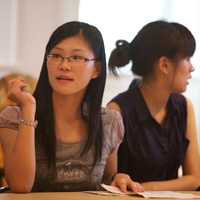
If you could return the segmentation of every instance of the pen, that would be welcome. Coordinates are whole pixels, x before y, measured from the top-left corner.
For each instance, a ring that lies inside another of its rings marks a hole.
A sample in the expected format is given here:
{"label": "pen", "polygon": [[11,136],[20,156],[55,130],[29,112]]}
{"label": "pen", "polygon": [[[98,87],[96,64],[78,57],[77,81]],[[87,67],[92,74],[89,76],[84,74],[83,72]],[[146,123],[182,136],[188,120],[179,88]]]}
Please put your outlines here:
{"label": "pen", "polygon": [[21,91],[25,90],[23,89],[28,85],[24,85],[20,87]]}

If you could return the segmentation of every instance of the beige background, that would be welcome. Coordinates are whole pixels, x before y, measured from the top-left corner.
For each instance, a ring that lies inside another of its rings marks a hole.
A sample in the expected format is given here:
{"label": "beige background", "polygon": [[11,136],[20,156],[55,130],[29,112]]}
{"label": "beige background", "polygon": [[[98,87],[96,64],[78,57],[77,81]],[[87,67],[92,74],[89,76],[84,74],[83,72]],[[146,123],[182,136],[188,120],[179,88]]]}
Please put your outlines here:
{"label": "beige background", "polygon": [[[0,76],[11,71],[15,71],[31,75],[37,78],[39,75],[43,59],[46,44],[53,30],[65,22],[73,20],[79,20],[79,0],[0,0],[0,72]],[[120,78],[116,78],[108,74],[103,102],[103,107],[116,95],[120,92],[126,90],[133,77],[132,75],[120,75]],[[198,135],[200,135],[200,81],[198,77],[194,77],[191,81],[187,91],[185,95],[191,99],[194,105],[197,122]],[[188,13],[193,11],[188,9]],[[110,10],[114,9],[114,5]],[[89,8],[86,12],[90,12]],[[102,18],[103,16],[103,9],[102,11]],[[121,2],[127,2],[125,0]],[[94,9],[98,9],[96,6]],[[194,66],[197,68],[200,66]]]}

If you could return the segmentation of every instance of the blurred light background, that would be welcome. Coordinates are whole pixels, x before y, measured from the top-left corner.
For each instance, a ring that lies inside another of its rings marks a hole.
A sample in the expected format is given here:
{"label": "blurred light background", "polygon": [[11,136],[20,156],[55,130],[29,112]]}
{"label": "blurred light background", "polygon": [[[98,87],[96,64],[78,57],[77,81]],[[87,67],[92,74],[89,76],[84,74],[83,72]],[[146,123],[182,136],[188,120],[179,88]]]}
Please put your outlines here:
{"label": "blurred light background", "polygon": [[[96,26],[101,32],[104,38],[107,60],[115,45],[116,40],[120,39],[124,39],[130,42],[141,28],[146,24],[152,21],[159,20],[164,20],[178,22],[188,27],[195,37],[197,43],[196,52],[191,60],[195,68],[195,72],[192,73],[193,78],[189,81],[190,83],[187,90],[184,94],[190,98],[194,105],[197,122],[197,128],[200,142],[200,55],[200,1],[198,0],[0,0],[0,75],[15,71],[31,75],[38,78],[44,55],[46,44],[53,30],[62,24],[68,21],[77,20],[86,22]],[[126,90],[133,77],[129,70],[129,64],[122,72],[118,80],[109,74],[108,77],[103,102],[103,107],[118,93]]]}

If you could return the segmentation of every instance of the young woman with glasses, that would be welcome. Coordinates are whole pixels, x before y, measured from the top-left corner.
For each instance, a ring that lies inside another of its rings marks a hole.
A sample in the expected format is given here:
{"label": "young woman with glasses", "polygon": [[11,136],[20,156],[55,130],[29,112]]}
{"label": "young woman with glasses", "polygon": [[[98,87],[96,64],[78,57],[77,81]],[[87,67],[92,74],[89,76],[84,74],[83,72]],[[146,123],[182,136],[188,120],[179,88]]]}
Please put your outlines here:
{"label": "young woman with glasses", "polygon": [[[123,118],[125,133],[124,139],[119,148],[118,155],[118,172],[128,173],[132,179],[141,183],[145,191],[146,190],[196,190],[200,184],[200,164],[197,137],[194,112],[191,101],[187,98],[180,94],[185,91],[194,68],[190,60],[195,50],[195,39],[189,30],[181,24],[162,21],[156,21],[148,24],[140,30],[131,43],[123,40],[116,41],[117,47],[112,53],[109,60],[109,68],[115,75],[117,67],[122,67],[132,61],[132,72],[141,77],[140,82],[136,79],[133,81],[128,90],[118,95],[108,104],[108,108],[114,109],[120,112]],[[178,169],[182,166],[183,176],[178,176]]]}
{"label": "young woman with glasses", "polygon": [[46,192],[96,190],[100,189],[100,183],[110,184],[121,187],[122,191],[126,192],[127,188],[137,191],[143,191],[142,187],[137,183],[132,181],[128,175],[124,174],[116,174],[117,170],[117,152],[118,146],[122,139],[124,130],[122,120],[120,116],[117,112],[105,108],[101,108],[102,98],[105,84],[106,74],[106,60],[103,40],[101,34],[97,28],[88,24],[79,22],[69,22],[57,28],[51,36],[47,45],[40,76],[33,96],[25,92],[25,83],[21,80],[10,80],[8,98],[19,105],[4,109],[0,116],[0,140],[4,149],[5,165],[5,173],[6,179],[12,191],[17,192]]}

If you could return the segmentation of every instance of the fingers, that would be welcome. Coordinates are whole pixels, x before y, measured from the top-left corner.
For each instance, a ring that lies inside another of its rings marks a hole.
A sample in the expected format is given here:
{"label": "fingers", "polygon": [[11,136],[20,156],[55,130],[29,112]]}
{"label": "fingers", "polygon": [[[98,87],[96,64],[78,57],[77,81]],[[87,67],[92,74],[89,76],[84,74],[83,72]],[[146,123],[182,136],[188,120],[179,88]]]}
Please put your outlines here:
{"label": "fingers", "polygon": [[139,192],[144,192],[144,191],[143,187],[137,182],[129,181],[125,183],[122,183],[119,185],[122,191],[122,192],[126,193],[128,189],[129,190],[130,190],[136,193]]}
{"label": "fingers", "polygon": [[130,190],[137,193],[138,192],[144,192],[144,190],[142,186],[137,182],[132,181],[130,177],[125,174],[118,174],[120,175],[116,176],[114,180],[111,184],[113,186],[120,187],[122,192],[126,193],[129,189]]}
{"label": "fingers", "polygon": [[130,184],[130,189],[134,192],[144,192],[144,191],[143,187],[137,182],[133,182],[133,180]]}
{"label": "fingers", "polygon": [[25,91],[25,87],[24,80],[18,79],[15,79],[8,81],[8,92],[7,96],[10,100],[15,102],[16,98],[20,96],[21,95],[21,91],[25,92],[23,91]]}
{"label": "fingers", "polygon": [[24,84],[24,79],[13,79],[8,82],[8,91],[7,96],[10,101],[14,102],[22,107],[24,106],[35,105],[35,98],[30,94],[26,92],[25,93],[26,87],[28,85]]}
{"label": "fingers", "polygon": [[16,78],[18,79],[13,79],[9,81],[8,82],[8,90],[9,90],[14,87],[18,87],[17,86],[19,87],[23,85],[24,85],[24,81],[25,80],[21,79]]}
{"label": "fingers", "polygon": [[[119,181],[116,182],[116,181],[114,181],[111,183],[111,186],[120,187],[121,191],[125,193],[127,192],[127,184],[125,182],[123,182],[123,180],[119,182]],[[117,182],[118,182],[118,183]]]}
{"label": "fingers", "polygon": [[121,184],[120,187],[122,192],[127,193],[127,188],[126,184]]}
{"label": "fingers", "polygon": [[19,93],[20,89],[20,88],[23,84],[23,82],[19,79],[14,79],[9,81],[8,82],[8,93],[7,95],[10,100],[13,101],[15,96]]}

